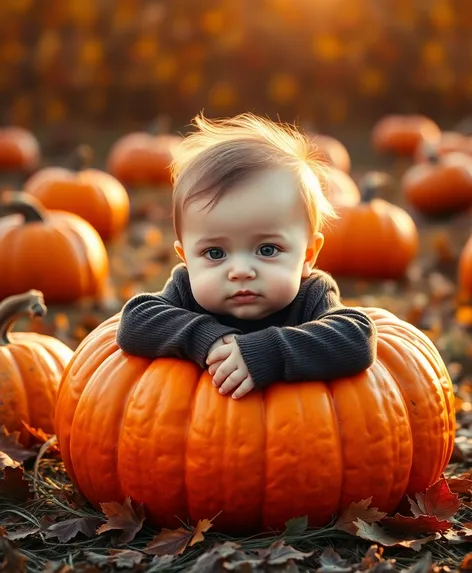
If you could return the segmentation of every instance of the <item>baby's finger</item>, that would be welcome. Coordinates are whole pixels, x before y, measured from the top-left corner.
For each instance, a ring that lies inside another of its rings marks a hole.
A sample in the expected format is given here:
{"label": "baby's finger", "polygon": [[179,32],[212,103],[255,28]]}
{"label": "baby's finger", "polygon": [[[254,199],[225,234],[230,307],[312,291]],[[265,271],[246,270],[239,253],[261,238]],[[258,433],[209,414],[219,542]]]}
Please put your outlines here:
{"label": "baby's finger", "polygon": [[211,352],[208,356],[206,362],[207,364],[211,364],[215,362],[225,360],[231,353],[231,347],[229,344],[225,344],[218,347]]}
{"label": "baby's finger", "polygon": [[218,388],[237,368],[237,364],[229,358],[228,358],[219,366],[215,373],[213,377],[213,384]]}
{"label": "baby's finger", "polygon": [[230,376],[228,376],[221,386],[219,390],[220,394],[226,394],[237,388],[246,377],[247,373],[243,371],[239,370],[235,370]]}
{"label": "baby's finger", "polygon": [[213,376],[213,375],[219,367],[223,362],[224,361],[219,361],[211,364],[208,369],[209,374]]}
{"label": "baby's finger", "polygon": [[232,398],[237,399],[238,399],[244,396],[254,389],[254,384],[251,378],[246,378],[246,379],[241,382],[241,383],[232,394]]}

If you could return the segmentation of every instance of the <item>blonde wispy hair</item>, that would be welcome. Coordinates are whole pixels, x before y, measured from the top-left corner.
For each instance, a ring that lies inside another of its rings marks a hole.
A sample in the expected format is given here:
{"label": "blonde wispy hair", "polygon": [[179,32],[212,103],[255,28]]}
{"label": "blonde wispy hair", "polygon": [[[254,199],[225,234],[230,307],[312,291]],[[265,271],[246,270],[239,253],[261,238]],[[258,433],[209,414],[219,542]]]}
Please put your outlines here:
{"label": "blonde wispy hair", "polygon": [[199,113],[191,123],[198,129],[185,137],[176,149],[171,167],[171,175],[174,188],[173,197],[173,218],[175,234],[180,238],[181,214],[188,204],[203,197],[211,198],[205,206],[211,208],[232,187],[254,174],[272,168],[285,168],[294,172],[299,183],[299,188],[306,210],[312,232],[318,231],[328,219],[337,217],[335,210],[323,193],[328,177],[328,168],[321,160],[312,141],[293,126],[276,122],[246,112],[232,118],[209,120]]}

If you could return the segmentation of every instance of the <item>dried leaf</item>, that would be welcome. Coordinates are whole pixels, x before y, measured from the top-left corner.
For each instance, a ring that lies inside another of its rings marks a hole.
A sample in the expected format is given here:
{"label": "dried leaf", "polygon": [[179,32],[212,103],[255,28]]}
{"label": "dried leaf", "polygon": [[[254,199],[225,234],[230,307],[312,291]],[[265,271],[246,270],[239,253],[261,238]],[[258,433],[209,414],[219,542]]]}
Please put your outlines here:
{"label": "dried leaf", "polygon": [[378,511],[378,508],[368,508],[373,498],[371,497],[358,502],[352,502],[348,508],[340,515],[335,524],[336,529],[356,535],[357,528],[355,527],[354,522],[359,519],[366,523],[373,523],[380,520],[386,516],[386,513]]}
{"label": "dried leaf", "polygon": [[266,549],[261,550],[257,553],[270,565],[282,565],[294,560],[303,560],[312,555],[313,551],[304,553],[295,549],[291,546],[286,544],[283,540],[278,540],[273,543]]}
{"label": "dried leaf", "polygon": [[419,560],[412,566],[408,569],[406,573],[433,573],[434,569],[432,561],[432,556],[430,552],[427,552],[424,557]]}
{"label": "dried leaf", "polygon": [[40,527],[32,527],[30,528],[21,528],[14,531],[6,531],[6,535],[10,540],[14,541],[26,538],[36,534],[40,532]]}
{"label": "dried leaf", "polygon": [[212,527],[212,520],[204,519],[198,522],[196,526],[189,529],[181,527],[175,530],[164,529],[149,542],[145,549],[146,553],[159,556],[166,555],[177,555],[183,553],[186,548],[204,540],[203,533]]}
{"label": "dried leaf", "polygon": [[25,448],[19,441],[20,432],[15,432],[9,433],[5,426],[0,426],[0,470],[1,470],[7,467],[15,468],[26,460],[36,456],[36,452]]}
{"label": "dried leaf", "polygon": [[365,522],[358,518],[354,523],[357,530],[356,535],[362,538],[384,546],[401,546],[419,551],[424,544],[436,539],[439,534],[433,534],[427,537],[419,539],[403,538],[396,538],[382,530],[377,523],[370,524]]}
{"label": "dried leaf", "polygon": [[[222,544],[217,544],[197,558],[193,566],[189,569],[188,573],[213,573],[217,571],[229,570],[228,569],[233,561],[240,565],[244,563],[244,559],[248,557],[244,552],[240,550],[240,546],[233,542],[226,542]],[[162,557],[156,557],[153,559],[161,559],[170,558],[175,559],[175,557],[167,555]]]}
{"label": "dried leaf", "polygon": [[90,551],[85,552],[87,559],[91,563],[100,567],[104,565],[114,565],[118,568],[126,568],[130,569],[133,568],[141,563],[145,556],[143,553],[133,550],[124,550],[110,549],[108,554],[101,554]]}
{"label": "dried leaf", "polygon": [[0,498],[3,496],[16,499],[20,501],[26,501],[33,498],[33,493],[30,489],[28,481],[24,479],[24,471],[22,467],[11,468],[6,466],[4,469],[4,475],[3,479],[0,479]]}
{"label": "dried leaf", "polygon": [[450,478],[447,480],[451,492],[458,494],[465,494],[472,495],[472,479],[460,478]]}
{"label": "dried leaf", "polygon": [[320,566],[316,571],[316,573],[350,573],[354,570],[353,566],[349,565],[347,560],[342,558],[332,547],[326,547],[320,557],[319,556]]}
{"label": "dried leaf", "polygon": [[459,530],[450,530],[449,532],[445,533],[444,537],[448,540],[449,543],[454,545],[472,541],[472,527],[467,527],[467,524]]}
{"label": "dried leaf", "polygon": [[452,527],[452,523],[447,520],[440,520],[435,516],[420,515],[415,517],[410,517],[397,514],[392,517],[387,517],[382,520],[382,525],[385,525],[389,530],[399,532],[406,534],[419,535],[427,533],[440,532],[444,532],[448,530]]}
{"label": "dried leaf", "polygon": [[[40,443],[46,443],[52,438],[53,434],[48,434],[44,432],[41,428],[34,428],[28,424],[26,422],[22,421],[23,426],[27,429],[30,434]],[[51,454],[60,455],[60,450],[57,441],[49,447],[48,452]]]}
{"label": "dried leaf", "polygon": [[308,516],[301,516],[303,517],[292,518],[285,523],[286,530],[285,528],[284,535],[285,537],[296,536],[301,534],[307,530],[308,524]]}
{"label": "dried leaf", "polygon": [[0,555],[3,555],[3,560],[0,564],[0,569],[6,573],[26,573],[27,569],[26,564],[27,560],[17,549],[15,544],[7,538],[2,536],[0,539]]}
{"label": "dried leaf", "polygon": [[116,502],[108,502],[100,504],[102,510],[108,518],[106,523],[100,526],[97,530],[97,534],[101,534],[113,530],[123,530],[123,532],[118,538],[118,543],[125,544],[133,540],[136,535],[141,529],[145,520],[145,516],[143,504],[138,505],[135,509],[129,496],[123,504]]}
{"label": "dried leaf", "polygon": [[81,533],[90,538],[96,534],[97,527],[104,522],[102,518],[91,516],[69,519],[50,525],[44,532],[46,538],[51,538],[56,537],[60,543],[66,543]]}
{"label": "dried leaf", "polygon": [[419,507],[423,515],[436,516],[439,520],[452,519],[456,514],[461,505],[458,495],[451,492],[446,479],[443,477],[427,489],[425,493],[419,493],[415,496]]}

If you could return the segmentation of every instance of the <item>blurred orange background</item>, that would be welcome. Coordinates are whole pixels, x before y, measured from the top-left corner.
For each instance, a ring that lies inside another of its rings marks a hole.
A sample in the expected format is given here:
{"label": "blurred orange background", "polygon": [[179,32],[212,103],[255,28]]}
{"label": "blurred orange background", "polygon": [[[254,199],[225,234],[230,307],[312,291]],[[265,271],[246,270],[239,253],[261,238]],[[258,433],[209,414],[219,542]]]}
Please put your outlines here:
{"label": "blurred orange background", "polygon": [[320,131],[334,131],[338,125],[370,125],[387,112],[423,112],[446,126],[469,113],[472,94],[472,1],[463,0],[2,0],[0,7],[0,111],[6,121],[41,131],[76,125],[127,130],[146,124],[158,114],[169,114],[173,128],[181,128],[202,108],[208,116],[224,116],[247,110],[290,121],[296,120],[310,124]]}

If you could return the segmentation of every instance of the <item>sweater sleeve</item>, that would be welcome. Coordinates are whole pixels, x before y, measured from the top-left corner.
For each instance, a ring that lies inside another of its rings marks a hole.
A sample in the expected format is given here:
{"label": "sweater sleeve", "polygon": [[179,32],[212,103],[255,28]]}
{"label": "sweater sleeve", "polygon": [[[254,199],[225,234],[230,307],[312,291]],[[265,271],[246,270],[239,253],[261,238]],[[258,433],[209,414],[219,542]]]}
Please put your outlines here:
{"label": "sweater sleeve", "polygon": [[211,315],[190,310],[192,297],[186,269],[177,269],[166,284],[164,290],[158,294],[140,294],[130,299],[122,309],[117,335],[117,344],[124,352],[149,358],[172,357],[188,359],[196,363],[202,368],[206,368],[206,359],[210,348],[217,339],[228,334],[238,334],[239,330],[221,324]]}
{"label": "sweater sleeve", "polygon": [[263,388],[277,381],[329,380],[358,374],[371,366],[376,356],[377,342],[377,332],[375,324],[364,312],[355,309],[344,307],[341,302],[338,287],[332,278],[324,274],[312,282],[308,288],[303,304],[306,309],[307,321],[297,326],[270,327],[263,330],[237,336],[236,341],[256,387]]}

